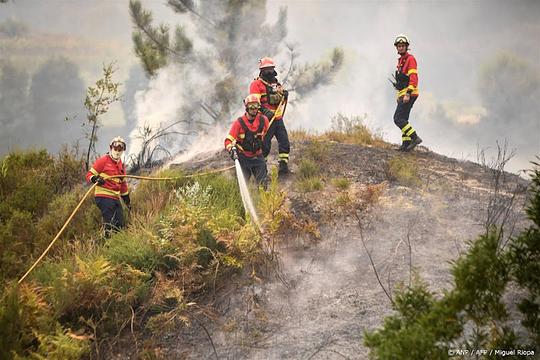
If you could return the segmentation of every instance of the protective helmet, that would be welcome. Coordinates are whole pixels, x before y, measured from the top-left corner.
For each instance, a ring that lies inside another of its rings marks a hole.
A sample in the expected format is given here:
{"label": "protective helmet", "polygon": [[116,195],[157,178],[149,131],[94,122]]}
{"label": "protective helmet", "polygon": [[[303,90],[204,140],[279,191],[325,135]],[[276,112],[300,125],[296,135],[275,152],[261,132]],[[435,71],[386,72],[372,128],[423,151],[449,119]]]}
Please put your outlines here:
{"label": "protective helmet", "polygon": [[275,64],[272,58],[268,57],[264,57],[260,59],[259,60],[259,69],[271,67],[275,67]]}
{"label": "protective helmet", "polygon": [[246,106],[250,103],[256,103],[260,105],[261,104],[259,96],[258,96],[254,94],[249,94],[244,100],[244,105]]}
{"label": "protective helmet", "polygon": [[394,46],[399,45],[397,44],[403,43],[407,45],[409,45],[409,40],[407,36],[403,34],[399,34],[395,39],[394,44]]}
{"label": "protective helmet", "polygon": [[126,144],[123,138],[119,136],[118,136],[114,138],[113,138],[110,143],[110,147],[112,147],[117,144],[119,143],[123,144],[123,150],[126,150]]}

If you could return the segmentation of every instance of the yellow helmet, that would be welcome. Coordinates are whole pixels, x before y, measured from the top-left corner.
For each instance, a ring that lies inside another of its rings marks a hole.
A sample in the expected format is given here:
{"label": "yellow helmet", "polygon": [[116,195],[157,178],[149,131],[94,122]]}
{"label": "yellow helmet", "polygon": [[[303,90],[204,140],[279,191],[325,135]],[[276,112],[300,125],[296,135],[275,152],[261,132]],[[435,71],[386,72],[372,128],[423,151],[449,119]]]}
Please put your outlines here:
{"label": "yellow helmet", "polygon": [[394,45],[394,46],[399,45],[397,44],[403,43],[407,45],[409,45],[409,41],[408,37],[404,34],[400,34],[395,38]]}

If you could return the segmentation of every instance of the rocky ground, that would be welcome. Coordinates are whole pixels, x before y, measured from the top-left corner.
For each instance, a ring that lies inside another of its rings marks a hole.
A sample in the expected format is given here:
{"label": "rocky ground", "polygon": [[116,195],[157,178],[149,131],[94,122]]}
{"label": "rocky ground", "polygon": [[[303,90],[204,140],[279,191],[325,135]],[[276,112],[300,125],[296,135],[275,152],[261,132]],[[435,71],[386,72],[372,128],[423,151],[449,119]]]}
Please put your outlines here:
{"label": "rocky ground", "polygon": [[[363,332],[380,326],[385,315],[391,313],[389,297],[400,282],[407,284],[417,273],[435,293],[451,286],[450,264],[467,248],[467,242],[483,232],[488,218],[488,204],[507,204],[518,189],[506,226],[508,236],[526,224],[523,208],[525,201],[527,180],[505,172],[497,182],[492,171],[487,167],[444,157],[421,148],[411,154],[398,153],[393,149],[340,144],[321,144],[328,152],[319,159],[324,189],[307,193],[300,192],[297,185],[298,165],[303,157],[314,151],[310,142],[296,142],[291,152],[292,175],[280,183],[287,195],[291,212],[299,218],[313,220],[318,225],[321,235],[319,239],[296,232],[285,232],[276,239],[280,259],[279,276],[271,272],[255,282],[240,278],[220,293],[214,305],[214,316],[193,323],[191,327],[178,329],[157,339],[165,359],[368,359],[368,350],[362,342]],[[231,162],[224,153],[204,155],[180,166],[190,171],[228,166]],[[404,182],[394,176],[388,165],[397,158],[415,164],[418,171],[413,182]],[[339,177],[349,178],[351,185],[346,191],[337,189],[332,180]],[[349,207],[338,203],[345,193],[352,201]],[[365,197],[370,189],[377,189],[376,196]],[[378,282],[368,252],[380,277]],[[362,210],[354,212],[352,208],[359,205]]]}

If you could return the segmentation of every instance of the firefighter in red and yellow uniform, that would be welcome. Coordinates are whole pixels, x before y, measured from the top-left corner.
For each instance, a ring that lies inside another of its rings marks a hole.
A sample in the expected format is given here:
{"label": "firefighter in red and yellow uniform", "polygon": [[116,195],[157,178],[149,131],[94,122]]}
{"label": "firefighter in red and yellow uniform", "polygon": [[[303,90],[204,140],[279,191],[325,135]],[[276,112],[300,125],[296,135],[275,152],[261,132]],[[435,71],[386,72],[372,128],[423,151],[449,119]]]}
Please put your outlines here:
{"label": "firefighter in red and yellow uniform", "polygon": [[275,64],[271,58],[265,57],[259,60],[259,66],[260,72],[259,77],[252,81],[250,85],[250,93],[259,96],[261,103],[261,112],[269,119],[270,123],[269,130],[265,137],[263,145],[263,155],[266,159],[270,151],[272,138],[275,136],[278,142],[279,164],[279,175],[285,175],[289,173],[288,163],[289,161],[290,145],[286,128],[283,119],[283,115],[285,110],[288,97],[288,91],[283,88],[276,78]]}
{"label": "firefighter in red and yellow uniform", "polygon": [[409,41],[406,35],[401,34],[396,37],[394,44],[400,56],[398,60],[394,86],[398,92],[397,97],[397,107],[394,116],[394,123],[401,129],[402,135],[402,146],[397,150],[409,152],[423,141],[409,122],[409,116],[412,108],[419,95],[418,86],[418,80],[417,63],[415,57],[408,52],[409,45]]}
{"label": "firefighter in red and yellow uniform", "polygon": [[130,200],[127,183],[125,178],[108,178],[117,175],[126,175],[125,167],[122,162],[121,157],[126,148],[126,144],[122,137],[115,137],[110,143],[110,151],[105,155],[97,159],[86,175],[87,182],[96,183],[95,192],[95,201],[102,214],[106,238],[110,237],[111,233],[125,227],[123,212],[120,198],[124,201],[125,205],[130,209]]}
{"label": "firefighter in red and yellow uniform", "polygon": [[267,169],[266,162],[263,156],[263,139],[268,130],[269,126],[268,118],[259,111],[261,106],[259,97],[255,95],[248,95],[244,101],[246,111],[245,114],[234,121],[224,143],[226,149],[230,154],[233,160],[238,159],[246,179],[249,179],[252,174],[257,183],[265,187],[267,180]]}

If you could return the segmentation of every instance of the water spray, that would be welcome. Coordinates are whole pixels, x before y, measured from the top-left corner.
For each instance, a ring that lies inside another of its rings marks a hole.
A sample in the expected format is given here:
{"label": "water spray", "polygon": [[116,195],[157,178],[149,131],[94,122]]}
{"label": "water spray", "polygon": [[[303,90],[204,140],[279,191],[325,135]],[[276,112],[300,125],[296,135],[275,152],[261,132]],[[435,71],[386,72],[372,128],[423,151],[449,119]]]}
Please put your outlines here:
{"label": "water spray", "polygon": [[236,147],[233,146],[231,150],[233,154],[233,159],[235,163],[235,166],[240,192],[241,197],[246,213],[250,213],[249,214],[252,220],[260,231],[262,232],[262,229],[250,195],[249,191],[242,169],[239,161]]}

